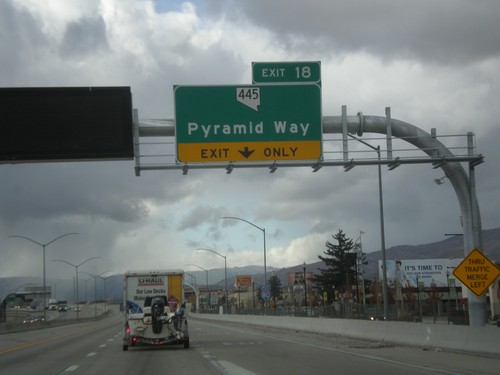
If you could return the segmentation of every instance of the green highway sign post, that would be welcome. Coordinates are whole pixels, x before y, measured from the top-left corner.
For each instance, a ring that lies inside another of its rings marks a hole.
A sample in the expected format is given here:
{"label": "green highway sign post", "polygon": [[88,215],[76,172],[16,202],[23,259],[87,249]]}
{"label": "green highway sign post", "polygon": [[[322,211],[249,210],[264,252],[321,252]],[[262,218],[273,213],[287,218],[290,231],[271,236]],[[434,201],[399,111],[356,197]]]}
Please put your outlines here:
{"label": "green highway sign post", "polygon": [[253,83],[312,83],[321,84],[321,65],[319,61],[315,61],[311,62],[252,62],[252,79]]}
{"label": "green highway sign post", "polygon": [[315,84],[275,84],[271,85],[230,85],[208,86],[174,86],[175,110],[175,129],[177,149],[177,161],[182,162],[204,162],[290,160],[307,160],[322,158],[322,133],[321,88]]}

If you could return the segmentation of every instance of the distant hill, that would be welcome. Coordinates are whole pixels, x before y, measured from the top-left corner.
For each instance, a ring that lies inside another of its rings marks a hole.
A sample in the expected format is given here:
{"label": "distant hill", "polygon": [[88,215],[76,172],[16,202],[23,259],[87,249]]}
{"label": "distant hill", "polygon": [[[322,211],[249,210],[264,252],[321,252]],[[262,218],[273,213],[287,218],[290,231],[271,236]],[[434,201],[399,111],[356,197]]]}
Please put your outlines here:
{"label": "distant hill", "polygon": [[[386,259],[391,260],[429,259],[460,258],[464,257],[463,239],[461,235],[456,235],[447,238],[441,241],[422,245],[400,245],[386,249]],[[484,249],[479,249],[493,262],[500,263],[500,228],[495,229],[483,230],[483,241]],[[366,254],[366,261],[369,263],[363,266],[366,279],[375,279],[378,274],[378,261],[382,259],[382,251],[380,250]],[[303,265],[298,265],[293,267],[278,269],[273,272],[280,278],[282,285],[287,285],[287,276],[289,272],[303,272]],[[307,271],[317,273],[319,269],[326,267],[323,262],[319,261],[307,265]],[[259,284],[264,282],[264,276],[262,273],[254,274],[255,283]],[[232,278],[232,284],[228,282],[229,285],[235,284]],[[217,285],[222,285],[220,281]],[[268,278],[270,276],[268,270]]]}
{"label": "distant hill", "polygon": [[[457,258],[464,258],[463,238],[459,234],[445,239],[441,241],[422,245],[403,245],[392,247],[386,250],[386,259],[400,260],[419,259],[434,259]],[[480,249],[489,259],[496,263],[500,263],[500,228],[483,231],[483,249]],[[377,251],[366,254],[366,259],[368,263],[364,268],[365,274],[367,279],[374,279],[378,273],[378,261],[382,259],[382,251]]]}
{"label": "distant hill", "polygon": [[[401,245],[386,249],[386,260],[397,259],[401,260],[424,259],[463,258],[464,253],[462,236],[456,235],[437,242],[421,245]],[[484,248],[480,250],[493,262],[500,263],[500,228],[495,229],[483,230],[483,240]],[[227,269],[228,283],[228,288],[233,288],[236,276],[241,275],[252,275],[256,286],[264,283],[264,271],[263,266],[254,265],[243,267],[232,267]],[[10,293],[27,284],[33,285],[39,282],[39,278],[27,277],[11,277],[9,278],[0,278],[0,300],[6,293]],[[367,263],[363,268],[365,275],[365,279],[376,279],[378,272],[378,261],[382,259],[382,250],[366,254]],[[106,288],[108,297],[120,300],[122,296],[122,275],[115,275],[106,280]],[[72,283],[63,283],[57,280],[48,280],[47,285],[57,285],[56,298],[72,301],[74,293]],[[288,272],[303,272],[303,265],[299,265],[291,267],[283,268],[267,267],[267,278],[274,274],[278,276],[282,285],[287,285]],[[209,287],[223,289],[225,285],[224,268],[209,269],[208,276]],[[191,284],[195,283],[203,288],[206,284],[206,272],[186,270],[186,281]],[[94,281],[90,279],[85,292],[80,291],[80,299],[93,299],[94,293]],[[319,273],[319,269],[326,267],[323,262],[319,261],[307,265],[307,272]],[[103,281],[98,279],[97,298],[103,298]]]}

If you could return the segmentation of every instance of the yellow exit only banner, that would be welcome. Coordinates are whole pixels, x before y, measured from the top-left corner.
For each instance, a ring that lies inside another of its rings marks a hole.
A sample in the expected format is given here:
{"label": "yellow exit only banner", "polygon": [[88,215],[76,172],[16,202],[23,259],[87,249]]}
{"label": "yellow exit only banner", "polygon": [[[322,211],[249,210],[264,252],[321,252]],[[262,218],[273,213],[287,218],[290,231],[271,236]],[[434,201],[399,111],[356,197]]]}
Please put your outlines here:
{"label": "yellow exit only banner", "polygon": [[177,145],[177,159],[181,162],[210,162],[243,161],[306,160],[315,160],[321,158],[321,150],[322,146],[321,141],[315,140],[309,141],[290,141],[268,142],[239,142],[217,143],[182,143]]}

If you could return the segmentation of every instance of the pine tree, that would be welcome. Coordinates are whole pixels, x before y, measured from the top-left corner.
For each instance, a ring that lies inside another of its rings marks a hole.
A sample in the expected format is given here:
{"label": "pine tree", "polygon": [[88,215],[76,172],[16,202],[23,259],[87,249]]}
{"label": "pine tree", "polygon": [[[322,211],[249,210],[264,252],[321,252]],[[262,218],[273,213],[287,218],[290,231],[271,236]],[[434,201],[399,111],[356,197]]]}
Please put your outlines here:
{"label": "pine tree", "polygon": [[269,283],[271,287],[271,297],[273,300],[275,308],[276,306],[276,298],[281,299],[282,294],[281,287],[281,282],[278,276],[274,274],[273,274],[271,278],[269,279]]}
{"label": "pine tree", "polygon": [[327,268],[325,269],[319,269],[320,274],[315,277],[316,283],[324,289],[328,294],[330,300],[333,300],[333,296],[335,290],[341,293],[351,290],[351,286],[355,284],[355,270],[356,262],[355,253],[351,252],[355,246],[352,239],[347,238],[343,231],[339,229],[338,233],[331,236],[337,241],[337,245],[327,241],[326,244],[326,249],[324,252],[325,256],[318,255],[318,258],[324,262]]}

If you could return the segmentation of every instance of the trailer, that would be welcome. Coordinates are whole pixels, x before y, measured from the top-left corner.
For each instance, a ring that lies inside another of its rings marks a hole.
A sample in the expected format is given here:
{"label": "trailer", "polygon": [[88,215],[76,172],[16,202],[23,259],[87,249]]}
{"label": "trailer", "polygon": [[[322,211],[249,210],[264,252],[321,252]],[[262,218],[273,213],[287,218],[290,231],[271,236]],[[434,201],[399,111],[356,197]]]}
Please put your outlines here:
{"label": "trailer", "polygon": [[124,276],[124,296],[123,300],[124,322],[123,351],[135,346],[183,345],[185,349],[189,348],[189,338],[188,323],[186,317],[187,313],[185,304],[183,287],[184,283],[184,270],[145,270],[143,271],[127,271]]}

